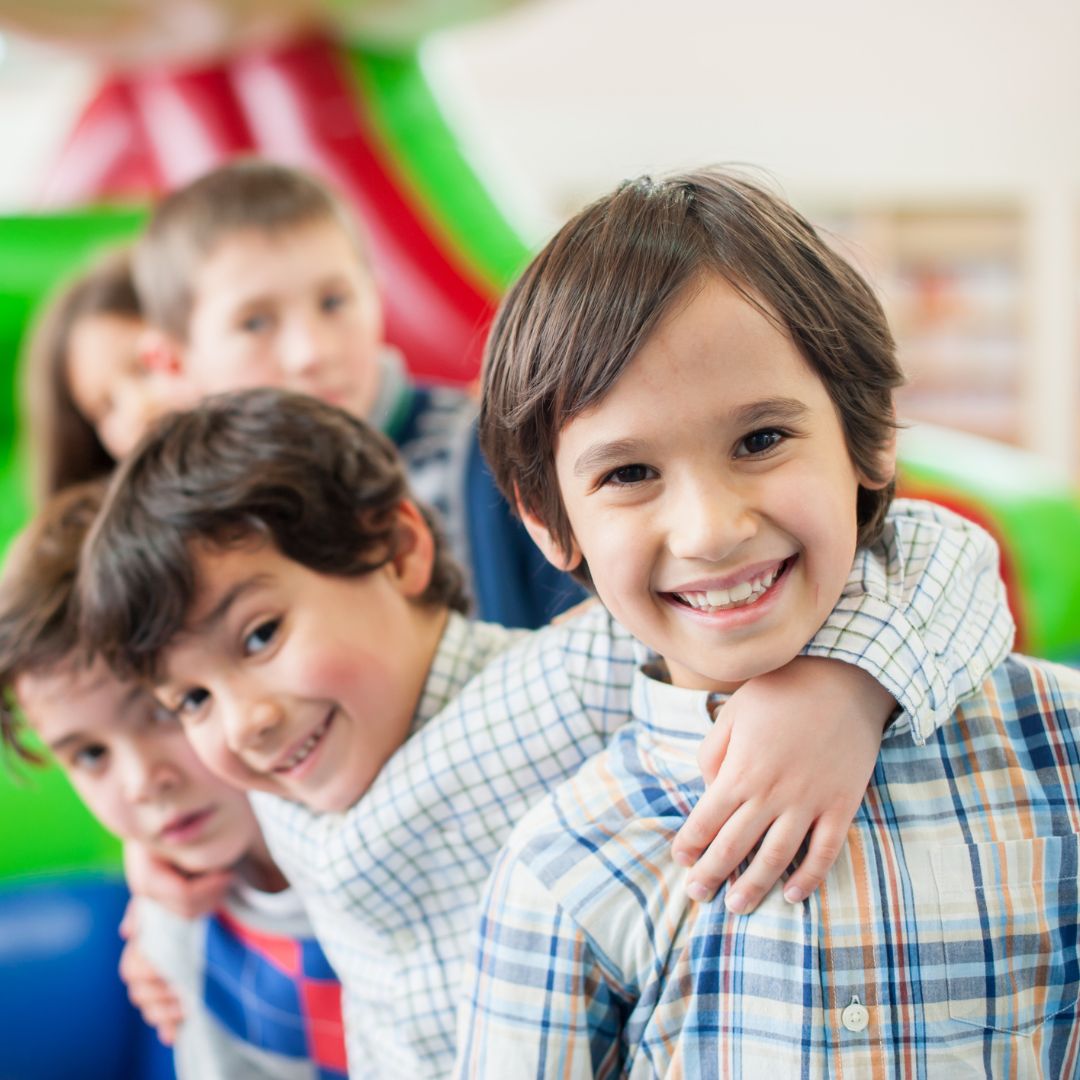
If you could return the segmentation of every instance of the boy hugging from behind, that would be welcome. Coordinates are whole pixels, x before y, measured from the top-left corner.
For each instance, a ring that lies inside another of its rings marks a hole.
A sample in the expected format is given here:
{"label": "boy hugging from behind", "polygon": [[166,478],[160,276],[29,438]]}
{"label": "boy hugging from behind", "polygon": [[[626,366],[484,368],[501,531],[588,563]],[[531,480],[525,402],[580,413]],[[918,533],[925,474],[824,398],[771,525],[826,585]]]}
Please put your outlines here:
{"label": "boy hugging from behind", "polygon": [[[521,823],[498,862],[484,901],[461,1026],[459,1076],[677,1077],[1076,1076],[1080,963],[1077,942],[1080,791],[1080,675],[1063,668],[1011,655],[968,683],[952,716],[934,733],[899,721],[887,730],[866,794],[821,890],[793,905],[775,890],[749,918],[735,918],[727,905],[691,903],[669,841],[704,794],[697,758],[746,682],[786,668],[833,627],[854,651],[888,649],[878,677],[894,688],[921,667],[916,634],[894,636],[892,585],[884,578],[851,576],[870,550],[896,551],[919,565],[947,515],[892,502],[894,466],[893,389],[902,381],[888,327],[871,289],[789,205],[736,174],[707,170],[629,184],[586,209],[555,236],[508,295],[493,331],[485,373],[481,436],[504,491],[515,498],[531,533],[553,563],[588,580],[612,616],[648,648],[633,677],[632,724]],[[979,618],[977,630],[960,607],[952,628],[971,637],[971,656],[996,657],[1011,633],[1007,619]],[[878,602],[839,622],[857,584]],[[967,603],[963,574],[950,585],[950,600]],[[818,725],[796,704],[792,724]]]}
{"label": "boy hugging from behind", "polygon": [[[119,469],[84,553],[80,591],[84,632],[119,673],[147,680],[159,702],[179,718],[198,756],[217,774],[249,792],[273,855],[304,902],[343,987],[350,1076],[446,1076],[453,1065],[459,988],[484,882],[512,828],[544,795],[573,774],[629,719],[641,645],[599,605],[560,626],[525,635],[463,618],[460,578],[424,512],[410,496],[399,459],[388,441],[355,417],[311,398],[259,389],[214,398],[158,427]],[[849,591],[814,646],[822,657],[801,657],[780,675],[737,691],[725,711],[727,751],[699,809],[698,834],[679,843],[684,860],[717,838],[694,872],[699,896],[727,877],[765,832],[763,847],[738,879],[745,910],[787,869],[813,822],[807,855],[784,883],[793,900],[812,890],[829,867],[874,766],[884,725],[897,706],[924,731],[970,684],[966,663],[980,680],[998,653],[990,631],[1003,615],[992,546],[979,531],[924,515],[895,530],[888,544],[848,555]],[[872,677],[899,641],[911,646],[892,676],[885,690]],[[763,743],[744,737],[750,727],[769,732]],[[968,577],[972,560],[985,572]]]}

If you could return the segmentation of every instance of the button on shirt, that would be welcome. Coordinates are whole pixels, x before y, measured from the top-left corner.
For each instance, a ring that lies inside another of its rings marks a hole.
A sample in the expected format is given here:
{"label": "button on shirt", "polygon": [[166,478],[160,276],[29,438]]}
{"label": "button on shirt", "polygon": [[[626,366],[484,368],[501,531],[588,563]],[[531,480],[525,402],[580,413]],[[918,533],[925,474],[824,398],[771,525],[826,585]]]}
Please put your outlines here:
{"label": "button on shirt", "polygon": [[908,730],[886,737],[872,781],[839,859],[821,890],[801,905],[789,905],[775,887],[751,916],[730,916],[722,899],[698,905],[685,897],[686,872],[670,860],[670,841],[703,790],[693,756],[709,721],[705,694],[672,688],[638,673],[634,696],[636,721],[617,733],[610,746],[522,821],[497,865],[484,902],[480,947],[469,980],[461,1026],[459,1076],[507,1079],[534,1077],[903,1077],[999,1076],[1060,1078],[1080,1075],[1078,840],[1080,825],[1080,673],[1014,656],[921,748]]}
{"label": "button on shirt", "polygon": [[[344,814],[315,814],[289,801],[256,792],[252,800],[273,856],[305,902],[317,935],[342,983],[350,1076],[418,1079],[449,1075],[454,1059],[456,1014],[465,959],[471,952],[480,895],[499,850],[526,812],[600,750],[630,716],[634,672],[646,655],[624,629],[599,607],[567,623],[515,640],[499,629],[452,616],[436,654],[411,735],[361,800]],[[920,739],[950,713],[958,696],[972,691],[1008,648],[1012,629],[997,573],[997,550],[984,532],[929,504],[903,503],[891,511],[882,543],[859,553],[840,602],[806,652],[849,660],[886,683],[904,712],[896,727]]]}

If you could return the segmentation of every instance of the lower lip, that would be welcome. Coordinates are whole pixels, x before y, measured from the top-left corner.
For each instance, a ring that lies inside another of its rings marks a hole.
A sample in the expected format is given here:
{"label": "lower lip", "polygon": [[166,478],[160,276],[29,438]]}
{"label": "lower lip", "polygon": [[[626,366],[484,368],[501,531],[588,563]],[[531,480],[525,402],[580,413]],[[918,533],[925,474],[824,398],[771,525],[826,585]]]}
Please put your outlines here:
{"label": "lower lip", "polygon": [[776,603],[799,557],[794,555],[788,561],[781,573],[769,588],[752,603],[737,607],[712,611],[705,611],[694,608],[676,599],[673,594],[667,593],[663,596],[668,604],[681,614],[695,619],[711,627],[732,630],[751,624],[767,614]]}
{"label": "lower lip", "polygon": [[215,811],[211,808],[185,818],[181,822],[162,831],[161,836],[163,840],[171,844],[185,844],[197,841],[207,826]]}
{"label": "lower lip", "polygon": [[275,769],[272,774],[278,778],[290,780],[303,780],[314,768],[321,754],[333,725],[336,714],[336,709],[332,709],[324,723],[324,728],[318,740],[304,759],[296,765],[286,770]]}

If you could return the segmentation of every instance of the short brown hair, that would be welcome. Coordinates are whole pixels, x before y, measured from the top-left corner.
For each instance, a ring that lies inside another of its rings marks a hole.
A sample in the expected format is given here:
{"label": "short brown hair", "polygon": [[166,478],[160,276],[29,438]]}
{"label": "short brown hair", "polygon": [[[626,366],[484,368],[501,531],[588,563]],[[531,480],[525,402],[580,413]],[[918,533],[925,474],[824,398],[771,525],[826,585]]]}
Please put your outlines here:
{"label": "short brown hair", "polygon": [[0,583],[0,741],[26,760],[37,763],[42,759],[22,742],[23,729],[13,691],[15,681],[23,674],[39,672],[78,660],[82,655],[78,630],[76,580],[81,548],[102,502],[105,488],[103,480],[72,486],[52,498],[16,540],[8,553]]}
{"label": "short brown hair", "polygon": [[[707,275],[720,275],[775,321],[776,314],[835,403],[852,463],[873,482],[887,482],[883,454],[895,432],[892,391],[904,381],[881,304],[858,272],[827,246],[811,225],[786,202],[735,172],[709,168],[655,181],[647,177],[627,183],[582,211],[555,235],[507,294],[496,316],[487,346],[483,374],[480,431],[482,445],[503,494],[539,518],[565,551],[573,539],[555,474],[554,455],[558,434],[570,420],[603,398],[667,313]],[[869,543],[878,535],[895,487],[891,482],[880,489],[860,487],[858,495],[859,543]],[[577,576],[588,581],[587,566]]]}
{"label": "short brown hair", "polygon": [[[303,395],[263,388],[213,396],[189,412],[170,415],[152,430],[118,469],[83,555],[81,594],[83,633],[119,677],[155,678],[160,654],[186,625],[196,588],[191,545],[198,540],[228,549],[262,537],[285,557],[319,573],[349,577],[371,572],[390,560],[396,552],[395,509],[410,493],[395,445],[373,427],[337,408]],[[446,551],[430,514],[421,507],[435,537],[436,555],[431,580],[418,602],[466,611],[462,572]]]}
{"label": "short brown hair", "polygon": [[187,340],[197,274],[201,265],[228,235],[252,229],[270,234],[327,219],[337,223],[356,246],[358,260],[366,264],[366,257],[360,238],[358,225],[335,194],[318,180],[303,171],[277,163],[251,158],[235,160],[210,172],[165,197],[153,211],[135,250],[134,269],[136,286],[148,322],[182,342]]}
{"label": "short brown hair", "polygon": [[115,462],[97,435],[94,426],[80,412],[71,393],[67,370],[72,335],[79,321],[90,316],[112,316],[137,320],[142,316],[132,277],[130,251],[126,248],[109,251],[63,287],[50,302],[33,337],[29,353],[25,387],[28,401],[30,446],[35,498],[40,505],[52,494],[72,484],[108,474]]}

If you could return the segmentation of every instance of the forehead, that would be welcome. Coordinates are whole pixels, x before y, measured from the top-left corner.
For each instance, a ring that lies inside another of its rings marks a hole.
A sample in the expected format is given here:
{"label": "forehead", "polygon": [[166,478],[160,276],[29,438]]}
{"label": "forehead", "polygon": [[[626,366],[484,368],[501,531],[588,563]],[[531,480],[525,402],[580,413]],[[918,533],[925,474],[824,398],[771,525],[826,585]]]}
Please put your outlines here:
{"label": "forehead", "polygon": [[78,667],[70,662],[46,671],[22,673],[15,681],[15,695],[31,727],[47,742],[54,742],[73,731],[104,734],[121,729],[129,719],[133,711],[141,706],[149,706],[149,697],[140,686],[119,681],[98,661],[88,667]]}
{"label": "forehead", "polygon": [[358,273],[367,267],[353,238],[336,216],[326,215],[293,224],[270,228],[244,227],[223,232],[202,258],[197,274],[200,283],[209,278],[217,288],[224,286],[233,294],[256,293],[270,286],[280,286],[285,272],[290,283],[345,273]]}
{"label": "forehead", "polygon": [[826,388],[805,359],[779,317],[760,296],[740,290],[719,276],[709,276],[687,288],[671,306],[601,399],[565,424],[560,436],[603,420],[614,424],[630,419],[672,431],[673,415],[685,416],[704,411],[713,414],[735,413],[760,401],[773,398],[798,399],[813,408],[831,403]]}

